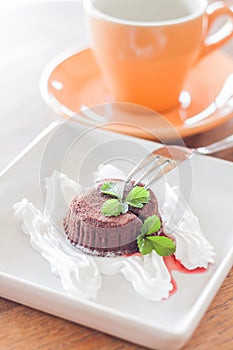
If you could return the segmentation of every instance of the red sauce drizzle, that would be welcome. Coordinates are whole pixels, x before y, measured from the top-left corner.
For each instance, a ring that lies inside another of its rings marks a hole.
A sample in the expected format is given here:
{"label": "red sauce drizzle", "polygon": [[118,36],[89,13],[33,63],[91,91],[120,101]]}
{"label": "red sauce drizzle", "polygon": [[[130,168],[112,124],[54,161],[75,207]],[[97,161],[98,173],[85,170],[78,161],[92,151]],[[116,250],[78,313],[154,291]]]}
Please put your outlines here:
{"label": "red sauce drizzle", "polygon": [[191,274],[202,273],[206,272],[206,269],[204,268],[198,268],[191,270],[189,270],[182,265],[181,262],[176,259],[174,255],[170,256],[163,257],[165,264],[170,274],[171,278],[171,282],[173,286],[173,290],[169,293],[170,296],[174,294],[177,290],[177,285],[172,275],[172,271],[176,271],[187,274]]}
{"label": "red sauce drizzle", "polygon": [[[165,264],[170,274],[171,278],[171,282],[173,286],[173,289],[170,291],[169,296],[173,295],[177,290],[177,285],[175,280],[172,274],[172,271],[177,271],[186,274],[192,274],[203,273],[207,271],[207,269],[203,268],[198,268],[191,270],[189,270],[182,265],[181,262],[176,259],[174,255],[170,256],[163,257],[164,261]],[[141,256],[141,253],[137,252],[135,253],[123,255],[126,257],[135,256]]]}

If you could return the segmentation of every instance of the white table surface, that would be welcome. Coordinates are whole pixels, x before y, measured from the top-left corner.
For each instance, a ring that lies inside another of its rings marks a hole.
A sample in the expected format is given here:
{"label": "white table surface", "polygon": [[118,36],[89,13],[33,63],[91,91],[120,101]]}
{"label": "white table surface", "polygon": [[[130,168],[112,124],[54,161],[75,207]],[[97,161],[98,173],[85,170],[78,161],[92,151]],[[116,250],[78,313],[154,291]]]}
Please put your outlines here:
{"label": "white table surface", "polygon": [[55,113],[51,111],[42,98],[39,89],[39,82],[42,71],[49,61],[61,52],[73,46],[81,47],[87,44],[85,27],[81,1],[37,1],[33,0],[29,1],[0,1],[0,114],[0,170],[3,168],[56,117]]}
{"label": "white table surface", "polygon": [[[88,41],[85,28],[85,24],[81,0],[71,1],[54,1],[31,0],[27,1],[21,0],[0,0],[0,123],[0,170],[4,168],[10,161],[52,121],[58,117],[49,108],[41,97],[39,89],[39,82],[42,71],[49,61],[66,49],[75,46],[79,48],[86,46]],[[225,49],[232,52],[232,40]],[[233,2],[231,0],[225,2]]]}

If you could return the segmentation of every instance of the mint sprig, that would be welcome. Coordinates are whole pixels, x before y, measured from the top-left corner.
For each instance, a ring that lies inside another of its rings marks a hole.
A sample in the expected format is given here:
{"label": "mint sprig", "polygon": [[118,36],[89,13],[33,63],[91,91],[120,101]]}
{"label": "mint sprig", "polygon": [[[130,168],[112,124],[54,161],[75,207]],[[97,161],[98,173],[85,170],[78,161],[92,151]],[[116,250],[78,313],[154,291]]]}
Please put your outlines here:
{"label": "mint sprig", "polygon": [[161,227],[161,222],[160,218],[156,215],[152,215],[152,216],[147,217],[147,219],[145,220],[141,229],[141,234],[145,236],[145,235],[149,235],[155,233],[159,231]]}
{"label": "mint sprig", "polygon": [[101,187],[101,192],[104,194],[110,195],[114,197],[116,197],[121,200],[122,200],[124,191],[124,183],[122,182],[105,182]]}
{"label": "mint sprig", "polygon": [[176,247],[173,241],[169,238],[165,236],[153,235],[152,234],[157,232],[159,231],[161,227],[161,223],[160,218],[156,215],[152,215],[145,220],[143,225],[141,229],[141,233],[137,238],[137,242],[140,253],[144,255],[151,254],[152,250],[156,251],[157,254],[161,256],[167,256],[172,255],[175,251]]}
{"label": "mint sprig", "polygon": [[101,208],[102,213],[106,216],[117,216],[121,214],[124,209],[122,206],[122,203],[117,199],[110,199],[103,203],[103,204]]}
{"label": "mint sprig", "polygon": [[135,186],[128,194],[125,199],[125,203],[126,203],[131,206],[139,208],[142,208],[144,204],[148,203],[150,199],[150,194],[148,190],[143,187],[139,186]]}
{"label": "mint sprig", "polygon": [[149,202],[150,198],[150,194],[148,190],[143,187],[139,186],[135,186],[127,195],[123,201],[124,189],[124,182],[105,182],[101,187],[101,193],[116,197],[116,199],[112,200],[108,200],[103,204],[101,208],[101,212],[106,216],[117,216],[121,214],[124,214],[128,212],[128,207],[131,206],[139,208],[142,208],[145,204]]}

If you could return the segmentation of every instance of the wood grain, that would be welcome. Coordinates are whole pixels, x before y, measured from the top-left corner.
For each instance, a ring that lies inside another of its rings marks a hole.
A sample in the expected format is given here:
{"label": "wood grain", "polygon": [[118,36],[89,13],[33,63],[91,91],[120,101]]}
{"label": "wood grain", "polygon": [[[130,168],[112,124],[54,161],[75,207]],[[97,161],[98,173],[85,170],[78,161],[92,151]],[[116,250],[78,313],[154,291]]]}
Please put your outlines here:
{"label": "wood grain", "polygon": [[[4,299],[0,298],[0,350],[53,350],[51,349],[74,350],[78,349],[87,350],[139,350],[144,348],[104,334],[100,332],[73,323],[18,304]],[[183,350],[233,350],[233,271],[232,269],[221,288],[192,337]]]}

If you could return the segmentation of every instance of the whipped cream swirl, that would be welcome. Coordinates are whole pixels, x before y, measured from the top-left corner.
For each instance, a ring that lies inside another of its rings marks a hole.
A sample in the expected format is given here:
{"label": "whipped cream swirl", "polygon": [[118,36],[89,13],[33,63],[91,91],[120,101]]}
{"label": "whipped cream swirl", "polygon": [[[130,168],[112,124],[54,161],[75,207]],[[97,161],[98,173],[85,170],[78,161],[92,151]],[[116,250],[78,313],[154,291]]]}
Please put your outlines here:
{"label": "whipped cream swirl", "polygon": [[163,202],[163,211],[161,214],[164,224],[165,233],[175,239],[176,245],[175,258],[181,262],[183,266],[189,270],[192,270],[198,268],[207,268],[209,264],[213,264],[215,260],[215,253],[212,245],[208,241],[202,233],[198,219],[194,214],[184,198],[179,192],[178,187],[171,188],[166,182],[166,196],[170,196]]}
{"label": "whipped cream swirl", "polygon": [[70,296],[77,298],[95,299],[97,295],[98,291],[101,287],[101,276],[93,258],[85,254],[77,254],[76,250],[73,246],[69,245],[64,236],[51,225],[49,218],[42,214],[33,204],[28,202],[26,198],[20,202],[15,204],[13,207],[15,215],[22,223],[22,229],[25,234],[30,236],[30,245],[43,256],[50,264],[52,272],[60,276],[61,282],[64,289]]}

